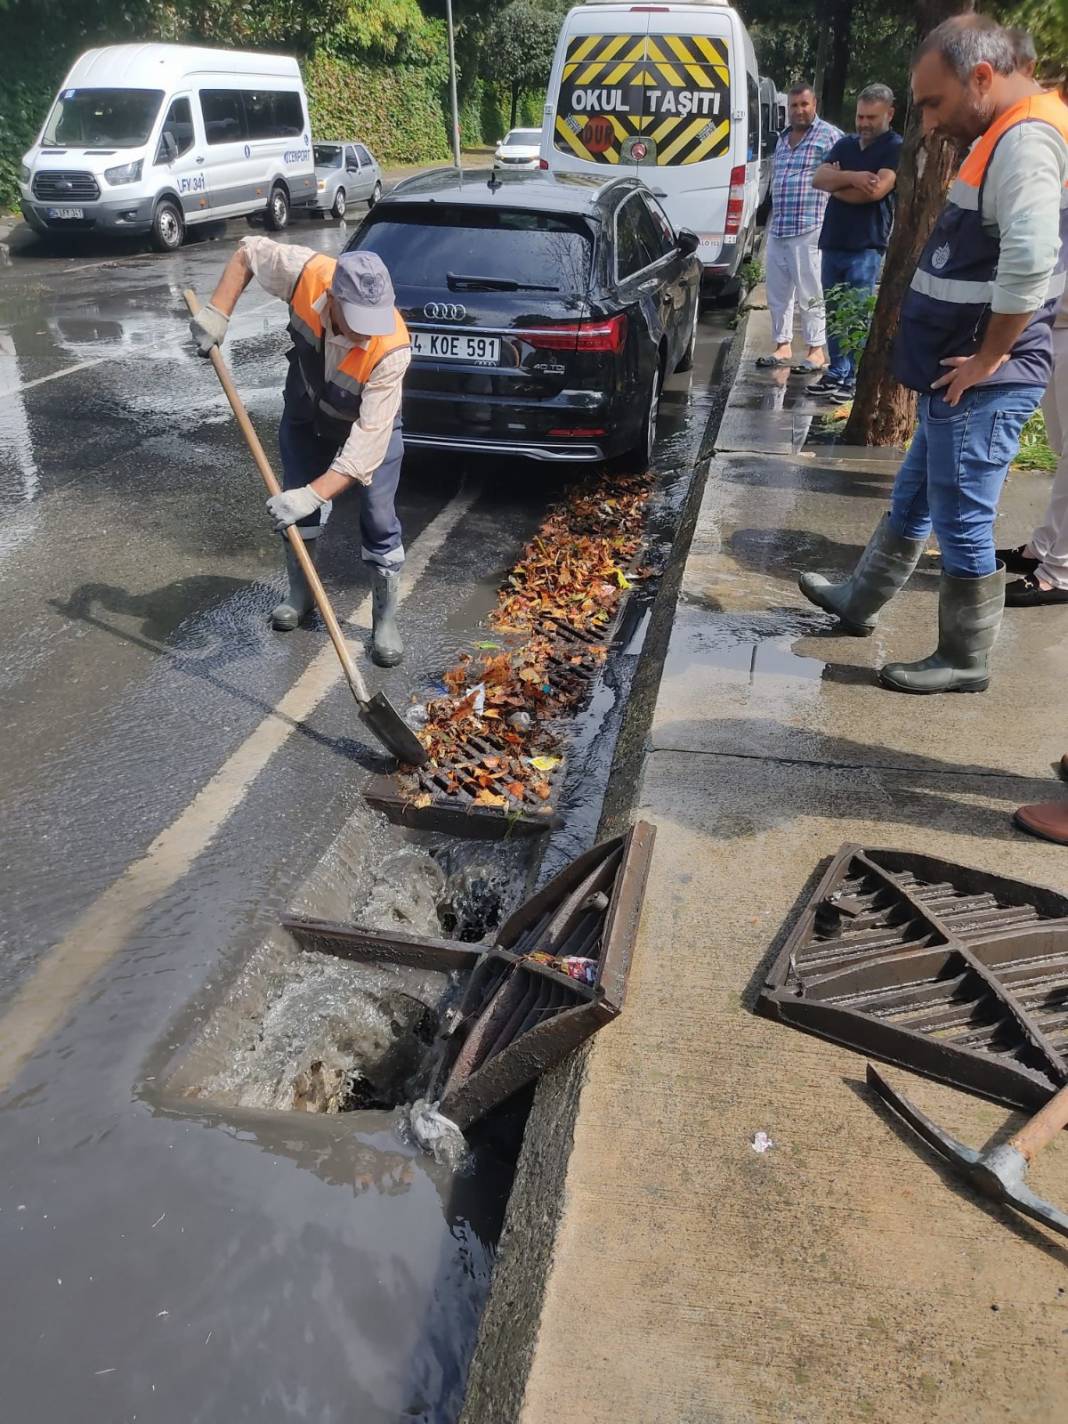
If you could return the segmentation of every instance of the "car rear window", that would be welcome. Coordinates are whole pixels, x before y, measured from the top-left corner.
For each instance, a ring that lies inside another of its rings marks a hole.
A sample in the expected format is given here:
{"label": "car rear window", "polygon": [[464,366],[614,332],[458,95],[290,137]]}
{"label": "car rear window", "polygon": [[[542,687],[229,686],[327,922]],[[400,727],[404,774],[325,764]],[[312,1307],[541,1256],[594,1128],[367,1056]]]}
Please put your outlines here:
{"label": "car rear window", "polygon": [[580,218],[504,208],[485,210],[434,205],[433,209],[409,210],[394,208],[373,219],[360,235],[358,247],[378,253],[386,264],[396,285],[446,290],[448,273],[512,279],[518,282],[542,285],[573,294],[587,292],[592,252],[592,233]]}

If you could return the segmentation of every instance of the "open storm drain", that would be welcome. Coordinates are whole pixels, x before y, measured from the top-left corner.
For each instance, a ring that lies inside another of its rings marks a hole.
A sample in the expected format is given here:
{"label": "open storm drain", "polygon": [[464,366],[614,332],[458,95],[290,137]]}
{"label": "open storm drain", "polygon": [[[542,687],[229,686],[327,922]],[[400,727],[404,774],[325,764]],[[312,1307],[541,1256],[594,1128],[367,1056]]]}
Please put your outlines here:
{"label": "open storm drain", "polygon": [[885,1061],[1009,1105],[1036,1109],[1068,1080],[1068,898],[1054,891],[919,854],[846,845],[839,851],[770,970],[756,1006],[759,1013]]}
{"label": "open storm drain", "polygon": [[477,655],[465,652],[443,678],[444,694],[426,702],[418,735],[430,756],[424,768],[374,778],[366,790],[367,799],[396,823],[472,836],[492,837],[548,830],[554,823],[554,805],[563,774],[568,728],[590,699],[624,615],[628,591],[644,571],[636,570],[651,483],[647,477],[605,475],[549,512],[501,590],[490,625],[501,641],[481,641]]}

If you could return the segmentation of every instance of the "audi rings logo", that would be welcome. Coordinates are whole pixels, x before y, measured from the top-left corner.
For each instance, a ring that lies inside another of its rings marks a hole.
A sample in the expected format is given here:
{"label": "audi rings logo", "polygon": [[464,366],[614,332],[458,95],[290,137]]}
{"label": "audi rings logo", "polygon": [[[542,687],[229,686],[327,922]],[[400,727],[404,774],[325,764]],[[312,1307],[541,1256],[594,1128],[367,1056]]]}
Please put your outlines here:
{"label": "audi rings logo", "polygon": [[465,306],[458,304],[428,303],[423,307],[423,314],[428,320],[443,321],[462,321],[466,318],[467,312]]}

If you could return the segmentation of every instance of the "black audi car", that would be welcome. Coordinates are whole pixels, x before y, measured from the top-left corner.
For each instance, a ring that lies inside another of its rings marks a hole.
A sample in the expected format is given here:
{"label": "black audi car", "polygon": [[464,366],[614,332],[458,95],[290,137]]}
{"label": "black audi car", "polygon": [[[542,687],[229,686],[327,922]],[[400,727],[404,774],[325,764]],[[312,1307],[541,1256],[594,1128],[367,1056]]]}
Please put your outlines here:
{"label": "black audi car", "polygon": [[595,461],[627,452],[644,459],[652,454],[660,390],[665,376],[692,364],[699,314],[700,265],[695,234],[675,231],[651,192],[636,178],[608,179],[546,173],[465,174],[450,168],[404,181],[370,213],[348,246],[378,252],[391,272],[400,309],[411,331],[414,358],[405,382],[403,417],[406,444],[565,461]]}

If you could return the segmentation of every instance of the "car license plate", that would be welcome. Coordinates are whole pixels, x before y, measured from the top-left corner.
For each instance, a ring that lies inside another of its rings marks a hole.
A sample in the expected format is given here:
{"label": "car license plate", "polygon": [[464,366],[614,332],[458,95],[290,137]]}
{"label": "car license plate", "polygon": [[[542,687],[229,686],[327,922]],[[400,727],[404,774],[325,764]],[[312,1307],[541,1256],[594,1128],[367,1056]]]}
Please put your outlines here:
{"label": "car license plate", "polygon": [[48,219],[84,219],[84,209],[80,207],[64,207],[62,208],[50,207],[46,210]]}
{"label": "car license plate", "polygon": [[411,332],[411,338],[413,355],[437,359],[463,361],[476,364],[498,364],[500,357],[500,338],[463,334],[425,332]]}

